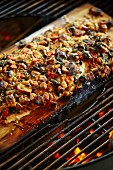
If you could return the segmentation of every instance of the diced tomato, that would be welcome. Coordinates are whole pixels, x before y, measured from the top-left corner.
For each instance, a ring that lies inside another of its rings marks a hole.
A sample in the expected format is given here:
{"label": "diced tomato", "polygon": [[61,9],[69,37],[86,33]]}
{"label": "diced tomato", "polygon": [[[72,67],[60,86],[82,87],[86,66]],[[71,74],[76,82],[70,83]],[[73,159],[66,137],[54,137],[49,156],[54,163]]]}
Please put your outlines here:
{"label": "diced tomato", "polygon": [[88,65],[91,66],[92,66],[92,64],[90,60],[87,60]]}
{"label": "diced tomato", "polygon": [[25,105],[23,107],[24,112],[25,111],[27,111],[27,109]]}
{"label": "diced tomato", "polygon": [[29,50],[30,49],[25,48],[24,51],[25,54],[27,54]]}
{"label": "diced tomato", "polygon": [[51,101],[49,100],[47,100],[46,105],[47,108],[49,108],[51,104]]}
{"label": "diced tomato", "polygon": [[96,63],[97,65],[98,59],[96,58],[94,58],[94,63]]}
{"label": "diced tomato", "polygon": [[97,54],[92,51],[91,50],[91,54],[95,59],[97,56]]}
{"label": "diced tomato", "polygon": [[20,78],[22,78],[26,76],[22,73],[17,73],[17,77]]}
{"label": "diced tomato", "polygon": [[47,76],[54,79],[55,77],[56,79],[56,77],[55,73],[53,73],[49,71],[48,70]]}
{"label": "diced tomato", "polygon": [[11,55],[7,55],[6,58],[9,59],[14,60],[14,57]]}
{"label": "diced tomato", "polygon": [[82,52],[78,51],[77,53],[80,57],[82,54]]}
{"label": "diced tomato", "polygon": [[59,38],[60,37],[56,34],[51,34],[51,39],[54,40]]}
{"label": "diced tomato", "polygon": [[2,116],[5,118],[6,118],[9,112],[8,109],[6,109],[2,112]]}
{"label": "diced tomato", "polygon": [[113,42],[113,39],[110,38],[110,41]]}
{"label": "diced tomato", "polygon": [[73,81],[73,77],[72,76],[67,76],[66,79],[70,80],[68,81]]}
{"label": "diced tomato", "polygon": [[83,56],[81,54],[79,57],[80,60],[83,60]]}
{"label": "diced tomato", "polygon": [[77,54],[79,55],[79,59],[82,60],[83,60],[83,57],[82,52],[78,51]]}

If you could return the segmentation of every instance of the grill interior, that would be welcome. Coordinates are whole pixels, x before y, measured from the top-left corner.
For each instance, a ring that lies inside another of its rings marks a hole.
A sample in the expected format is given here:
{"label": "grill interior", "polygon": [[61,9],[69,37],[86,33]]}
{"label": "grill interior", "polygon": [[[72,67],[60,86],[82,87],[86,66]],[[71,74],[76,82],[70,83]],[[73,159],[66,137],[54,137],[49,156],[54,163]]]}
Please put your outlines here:
{"label": "grill interior", "polygon": [[[67,119],[62,122],[58,124],[48,124],[40,130],[34,129],[28,136],[2,155],[1,154],[0,166],[2,170],[9,169],[17,169],[21,170],[25,169],[43,169],[47,170],[52,169],[59,169],[73,166],[78,166],[79,164],[88,162],[96,159],[102,155],[106,154],[112,151],[113,148],[112,143],[113,143],[112,134],[109,138],[109,134],[113,129],[113,80],[105,85],[104,90],[96,99],[95,104],[89,109],[82,113],[80,113],[72,119]],[[78,153],[75,152],[78,147],[80,149]],[[80,154],[84,154],[81,160],[80,158]]]}

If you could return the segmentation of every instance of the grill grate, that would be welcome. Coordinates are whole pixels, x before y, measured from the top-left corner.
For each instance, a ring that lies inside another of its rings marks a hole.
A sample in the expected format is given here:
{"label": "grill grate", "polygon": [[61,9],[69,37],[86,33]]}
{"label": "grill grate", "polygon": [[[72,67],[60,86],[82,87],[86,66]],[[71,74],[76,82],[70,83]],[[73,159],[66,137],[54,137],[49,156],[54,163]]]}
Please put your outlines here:
{"label": "grill grate", "polygon": [[[28,169],[32,168],[32,170],[44,169],[47,170],[56,168],[59,169],[66,167],[75,159],[84,152],[88,153],[83,159],[78,161],[73,164],[77,165],[82,163],[90,157],[94,156],[97,151],[104,147],[105,155],[109,151],[108,147],[110,143],[109,137],[109,132],[113,130],[113,84],[112,86],[113,80],[111,80],[110,84],[105,85],[106,90],[100,95],[96,99],[96,104],[91,108],[85,112],[76,117],[71,120],[66,120],[58,125],[47,125],[42,129],[38,131],[34,130],[26,139],[22,141],[7,152],[1,156],[0,167],[3,170],[8,169],[6,170],[20,169],[18,170]],[[79,153],[70,157],[70,159],[67,159],[69,156],[77,147],[81,147],[83,149]],[[54,158],[54,156],[59,153],[60,157],[57,159]],[[104,111],[104,115],[99,117],[99,114]],[[91,128],[93,128],[93,132],[89,133]],[[74,142],[79,138],[80,142]]]}
{"label": "grill grate", "polygon": [[[40,0],[38,1],[34,0],[30,1],[24,0],[16,1],[18,0],[7,1],[9,0],[5,0],[0,2],[1,7],[0,18],[6,17],[10,17],[20,15],[40,15],[38,14],[45,16],[49,15],[51,17],[49,18],[54,18],[59,17],[65,14],[76,7],[84,3],[86,3],[86,1],[84,0],[74,1],[76,0],[65,1],[67,0],[54,1],[56,0],[47,0],[49,1],[44,0]],[[103,9],[106,12],[112,16],[113,16],[113,10],[112,12],[113,5],[111,2],[111,0],[103,1],[102,0],[98,1],[89,0],[87,2],[91,3],[91,4]]]}

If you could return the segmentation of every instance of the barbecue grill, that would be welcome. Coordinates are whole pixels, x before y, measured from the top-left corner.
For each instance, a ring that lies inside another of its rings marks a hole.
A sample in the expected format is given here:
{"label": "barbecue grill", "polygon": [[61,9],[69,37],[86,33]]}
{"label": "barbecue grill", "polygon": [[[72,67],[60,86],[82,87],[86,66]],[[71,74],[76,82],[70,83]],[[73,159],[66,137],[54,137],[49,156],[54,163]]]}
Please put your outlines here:
{"label": "barbecue grill", "polygon": [[[113,170],[113,125],[113,78],[112,74],[110,79],[102,84],[99,84],[97,88],[93,81],[92,86],[89,86],[87,96],[85,96],[84,91],[86,87],[78,92],[76,101],[77,107],[76,112],[71,105],[72,110],[66,108],[48,119],[46,122],[40,121],[39,125],[33,128],[33,130],[18,141],[17,143],[1,154],[0,159],[0,169],[4,170],[9,169],[13,170],[18,169],[30,169],[34,170],[43,169],[47,170],[50,169],[70,169],[83,170],[87,169],[106,170]],[[43,0],[37,1],[36,0],[30,1],[21,1],[13,0],[9,2],[6,0],[0,1],[1,9],[0,15],[2,26],[2,31],[6,26],[10,29],[5,32],[1,35],[2,42],[4,37],[5,41],[1,48],[2,49],[12,44],[16,41],[24,37],[63,15],[75,8],[79,6],[85,2],[84,0],[77,1],[73,0],[70,1],[62,0],[56,2],[55,0],[47,1]],[[113,4],[109,1],[96,1],[94,2],[90,0],[89,2],[94,5],[104,10],[108,15],[113,16],[113,12],[112,10]],[[28,17],[29,23],[24,25],[23,19]],[[16,35],[10,34],[12,28],[15,29]],[[30,23],[33,27],[28,28]],[[22,24],[24,28],[20,28]],[[16,18],[18,21],[14,22]],[[11,24],[11,28],[8,25]],[[73,97],[71,100],[73,101]]]}

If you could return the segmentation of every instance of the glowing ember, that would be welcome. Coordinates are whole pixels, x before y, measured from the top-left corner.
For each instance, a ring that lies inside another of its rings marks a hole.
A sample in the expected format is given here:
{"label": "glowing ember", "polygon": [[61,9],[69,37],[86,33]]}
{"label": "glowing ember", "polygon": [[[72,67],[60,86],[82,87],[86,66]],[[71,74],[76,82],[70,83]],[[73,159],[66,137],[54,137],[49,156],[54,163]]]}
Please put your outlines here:
{"label": "glowing ember", "polygon": [[90,130],[90,134],[94,132],[94,129],[92,127]]}
{"label": "glowing ember", "polygon": [[105,113],[105,111],[103,111],[99,113],[99,117],[102,117]]}
{"label": "glowing ember", "polygon": [[58,139],[62,138],[62,137],[66,134],[62,133],[58,136]]}
{"label": "glowing ember", "polygon": [[48,144],[48,146],[52,145],[53,143],[51,140]]}
{"label": "glowing ember", "polygon": [[113,108],[109,108],[108,111],[111,111]]}
{"label": "glowing ember", "polygon": [[76,141],[76,143],[79,143],[80,142],[80,138],[77,138]]}
{"label": "glowing ember", "polygon": [[113,129],[110,133],[109,131],[109,138],[111,138],[113,134]]}
{"label": "glowing ember", "polygon": [[[82,153],[75,159],[68,164],[70,165],[74,163],[76,163],[82,160],[86,155],[84,152]],[[74,151],[75,156],[76,155],[80,153],[81,151],[81,150],[78,146]],[[83,163],[84,163],[84,162],[83,161]]]}
{"label": "glowing ember", "polygon": [[54,156],[54,158],[58,159],[60,157],[60,153],[56,153]]}
{"label": "glowing ember", "polygon": [[98,157],[102,156],[103,153],[101,152],[97,152],[96,156]]}
{"label": "glowing ember", "polygon": [[[78,146],[74,151],[75,156],[76,155],[81,152],[80,148]],[[87,154],[83,153],[77,157],[79,158],[77,159],[82,160],[86,155]]]}
{"label": "glowing ember", "polygon": [[10,40],[10,36],[6,35],[5,38],[6,41],[9,41]]}
{"label": "glowing ember", "polygon": [[81,126],[80,128],[78,128],[72,133],[74,134],[81,130]]}

